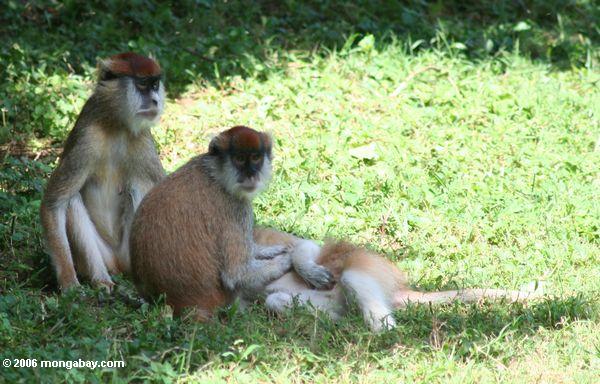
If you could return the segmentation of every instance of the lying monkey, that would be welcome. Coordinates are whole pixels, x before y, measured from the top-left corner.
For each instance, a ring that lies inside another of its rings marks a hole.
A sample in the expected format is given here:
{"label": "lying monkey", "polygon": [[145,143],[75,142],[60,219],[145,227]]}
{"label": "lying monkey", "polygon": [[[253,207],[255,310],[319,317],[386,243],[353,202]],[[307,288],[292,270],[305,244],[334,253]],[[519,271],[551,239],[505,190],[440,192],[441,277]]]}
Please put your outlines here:
{"label": "lying monkey", "polygon": [[[446,303],[456,300],[463,302],[475,302],[484,298],[502,298],[512,302],[539,297],[542,292],[536,291],[493,289],[470,289],[433,292],[419,292],[409,288],[406,275],[391,262],[373,251],[345,242],[328,242],[322,248],[312,241],[298,238],[288,234],[265,228],[256,228],[254,234],[255,242],[264,246],[285,245],[292,248],[291,253],[292,263],[295,270],[286,274],[266,287],[266,305],[270,310],[280,313],[293,306],[295,301],[303,305],[310,305],[325,312],[333,319],[338,319],[346,313],[348,300],[353,297],[361,310],[365,321],[372,331],[377,332],[394,328],[396,324],[392,314],[394,310],[405,306],[410,303]],[[312,287],[304,278],[308,277],[309,281],[328,281],[327,276],[320,267],[324,267],[332,273],[335,284],[331,289],[319,290]]]}

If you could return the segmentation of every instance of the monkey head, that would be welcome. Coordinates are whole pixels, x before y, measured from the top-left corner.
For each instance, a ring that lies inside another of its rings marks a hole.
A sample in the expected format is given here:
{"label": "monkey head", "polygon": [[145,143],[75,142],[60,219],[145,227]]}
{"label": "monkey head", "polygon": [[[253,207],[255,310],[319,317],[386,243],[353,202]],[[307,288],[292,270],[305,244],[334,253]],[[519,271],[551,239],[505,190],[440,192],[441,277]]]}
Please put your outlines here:
{"label": "monkey head", "polygon": [[219,134],[209,143],[209,156],[213,157],[215,161],[216,172],[215,176],[228,193],[240,199],[251,200],[267,186],[271,177],[272,141],[269,135],[244,126],[236,126]]}
{"label": "monkey head", "polygon": [[99,78],[97,92],[103,100],[112,104],[120,118],[135,131],[149,127],[158,121],[164,109],[165,93],[160,66],[155,60],[135,53],[128,52],[112,56],[99,62]]}

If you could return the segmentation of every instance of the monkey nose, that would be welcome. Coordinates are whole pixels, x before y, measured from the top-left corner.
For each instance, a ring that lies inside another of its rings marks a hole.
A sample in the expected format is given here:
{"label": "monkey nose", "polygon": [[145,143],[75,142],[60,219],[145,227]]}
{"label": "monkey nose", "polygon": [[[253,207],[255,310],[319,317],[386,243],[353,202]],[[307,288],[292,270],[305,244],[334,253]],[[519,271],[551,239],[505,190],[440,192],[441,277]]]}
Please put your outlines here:
{"label": "monkey nose", "polygon": [[243,186],[248,187],[254,187],[257,181],[257,177],[254,175],[246,175],[248,176],[243,176],[238,178],[238,183]]}

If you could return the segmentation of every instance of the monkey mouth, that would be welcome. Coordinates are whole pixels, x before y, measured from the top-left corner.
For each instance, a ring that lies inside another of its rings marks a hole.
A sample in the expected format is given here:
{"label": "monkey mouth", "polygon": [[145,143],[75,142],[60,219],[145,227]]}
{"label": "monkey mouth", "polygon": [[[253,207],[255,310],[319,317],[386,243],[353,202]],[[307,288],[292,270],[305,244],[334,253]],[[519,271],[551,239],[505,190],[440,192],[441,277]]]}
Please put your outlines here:
{"label": "monkey mouth", "polygon": [[257,187],[256,184],[247,185],[243,184],[239,186],[241,187],[240,188],[246,192],[251,192],[255,191]]}
{"label": "monkey mouth", "polygon": [[244,180],[238,184],[240,188],[241,189],[246,192],[253,192],[257,189],[258,185],[258,183],[254,180]]}
{"label": "monkey mouth", "polygon": [[153,119],[157,117],[159,111],[152,109],[149,110],[142,110],[137,112],[137,116],[138,116],[152,120]]}

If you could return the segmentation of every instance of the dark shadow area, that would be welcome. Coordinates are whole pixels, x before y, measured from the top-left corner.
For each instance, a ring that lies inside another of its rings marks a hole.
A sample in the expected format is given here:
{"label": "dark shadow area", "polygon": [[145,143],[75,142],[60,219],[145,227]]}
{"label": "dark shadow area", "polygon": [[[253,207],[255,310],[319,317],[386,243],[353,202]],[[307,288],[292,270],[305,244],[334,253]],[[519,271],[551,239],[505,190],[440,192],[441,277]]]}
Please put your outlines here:
{"label": "dark shadow area", "polygon": [[[587,320],[596,322],[598,318],[598,293],[565,297],[550,297],[526,304],[491,301],[471,305],[456,303],[437,306],[417,305],[396,311],[394,316],[398,324],[396,329],[375,335],[367,329],[357,309],[336,324],[323,315],[315,317],[314,311],[303,307],[292,308],[284,315],[269,314],[262,304],[253,305],[241,312],[236,306],[221,309],[212,321],[199,324],[190,317],[176,318],[162,315],[165,307],[160,303],[140,306],[130,282],[119,280],[119,289],[109,295],[105,291],[86,288],[63,295],[47,313],[40,313],[38,303],[22,292],[8,293],[0,297],[0,309],[11,319],[20,319],[25,330],[32,327],[38,328],[43,336],[48,329],[55,333],[52,339],[44,337],[32,341],[33,346],[40,344],[68,349],[61,336],[69,338],[88,338],[97,344],[107,340],[116,341],[126,356],[152,354],[157,361],[177,360],[178,346],[185,349],[190,347],[190,334],[194,339],[194,352],[189,355],[190,367],[198,369],[204,366],[211,356],[221,355],[243,335],[246,346],[255,343],[268,346],[285,345],[300,351],[308,350],[322,361],[353,360],[348,354],[348,348],[359,346],[364,354],[386,353],[397,348],[408,348],[427,353],[445,353],[460,361],[507,357],[503,342],[493,343],[494,339],[522,340],[533,336],[542,329],[558,330],[576,321]],[[145,331],[136,333],[132,339],[130,329],[126,332],[119,332],[120,324],[128,321]],[[143,360],[131,359],[132,365],[143,365]],[[268,349],[262,348],[257,357],[264,353],[269,353]],[[354,356],[358,361],[364,357]]]}
{"label": "dark shadow area", "polygon": [[[540,328],[549,329],[559,329],[574,321],[583,320],[597,320],[596,296],[551,297],[526,304],[517,303],[509,304],[491,300],[481,304],[466,304],[456,303],[438,306],[416,305],[395,312],[394,316],[398,325],[397,329],[377,335],[371,334],[365,327],[357,309],[347,318],[336,325],[322,315],[317,322],[317,332],[315,336],[315,322],[312,311],[301,308],[292,309],[288,315],[270,321],[279,338],[293,344],[309,348],[314,353],[328,360],[343,358],[348,344],[358,344],[368,346],[368,352],[381,352],[402,346],[433,351],[443,349],[445,343],[455,344],[456,349],[453,353],[457,359],[472,359],[477,357],[479,350],[476,346],[488,343],[493,339],[505,335],[514,339],[521,339],[535,334]],[[239,326],[249,323],[248,319],[240,319]],[[492,350],[489,355],[494,356],[502,352]],[[261,316],[257,313],[248,316],[254,317]],[[234,328],[238,320],[232,320]]]}
{"label": "dark shadow area", "polygon": [[[173,97],[179,95],[188,84],[202,79],[220,84],[223,80],[235,75],[265,77],[274,71],[284,70],[287,62],[351,46],[368,34],[374,35],[377,47],[382,48],[396,39],[405,43],[408,51],[432,48],[455,50],[474,60],[517,49],[524,55],[548,63],[557,69],[586,66],[598,58],[600,9],[594,0],[468,1],[337,1],[221,1],[203,0],[174,2],[160,1],[121,2],[116,0],[81,2],[63,2],[50,0],[30,1],[9,0],[0,15],[0,27],[2,64],[0,68],[0,105],[3,109],[4,131],[0,143],[12,139],[16,135],[33,133],[38,137],[60,137],[62,119],[51,117],[55,106],[64,101],[62,94],[85,92],[63,78],[84,73],[95,65],[97,59],[123,51],[150,52],[159,58],[167,74],[168,87]],[[65,109],[64,115],[73,120],[78,111]]]}
{"label": "dark shadow area", "polygon": [[[433,307],[422,305],[396,311],[397,329],[376,335],[367,330],[357,310],[336,324],[324,316],[314,317],[314,312],[305,308],[294,308],[284,315],[268,314],[259,304],[242,313],[224,309],[219,316],[219,321],[203,325],[200,331],[196,333],[196,341],[210,349],[219,351],[232,344],[240,335],[244,335],[247,343],[285,344],[301,351],[305,349],[319,357],[319,361],[334,361],[352,359],[347,350],[353,346],[360,346],[363,353],[386,353],[397,348],[407,348],[429,353],[445,352],[462,361],[495,358],[507,355],[501,344],[493,345],[492,340],[506,337],[517,341],[534,335],[541,329],[557,330],[575,321],[598,319],[594,307],[594,297],[575,296],[562,298],[549,298],[526,305],[491,302],[480,304],[466,305],[458,303]],[[192,356],[192,366],[200,367],[207,362],[202,354]],[[189,334],[189,322],[178,322],[180,337]],[[481,354],[482,348],[486,349],[486,354]],[[355,356],[356,360],[360,360],[361,356]]]}

